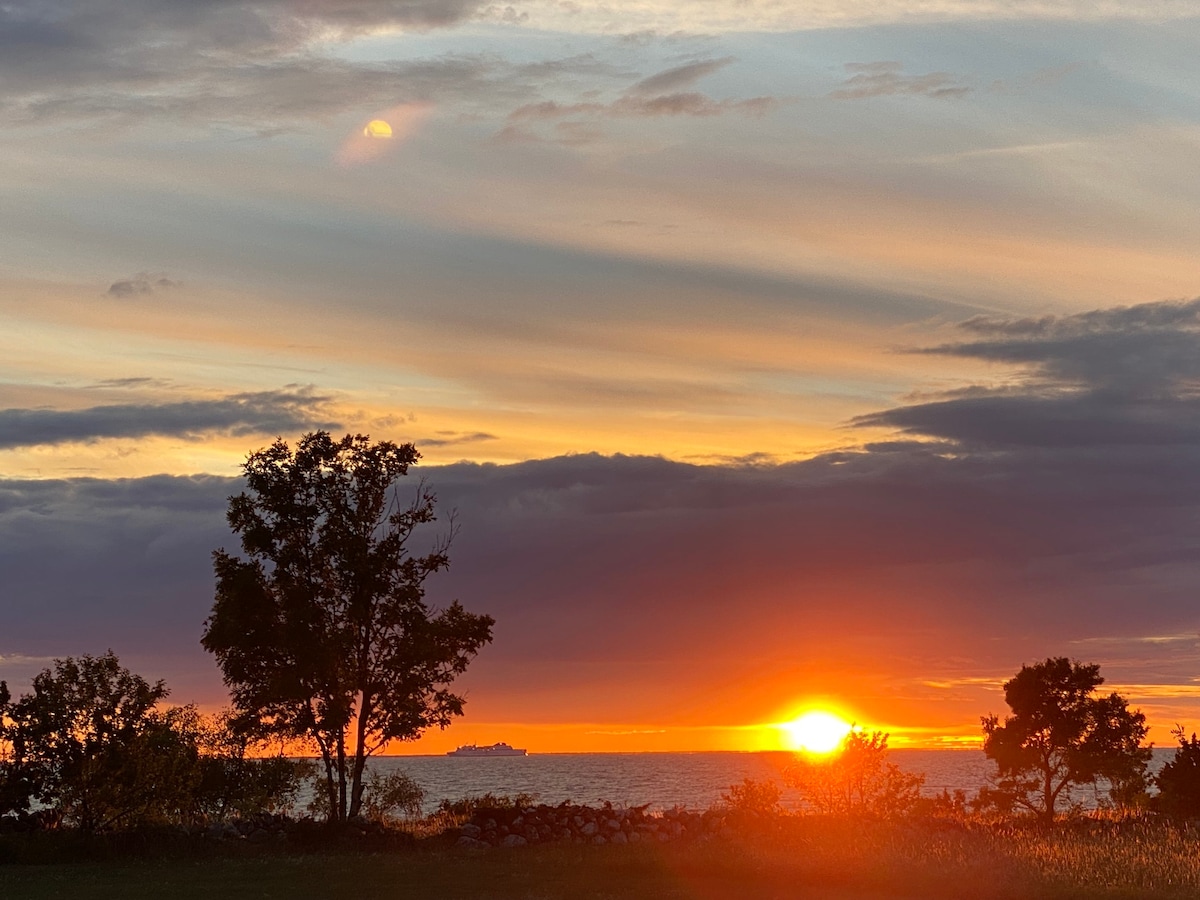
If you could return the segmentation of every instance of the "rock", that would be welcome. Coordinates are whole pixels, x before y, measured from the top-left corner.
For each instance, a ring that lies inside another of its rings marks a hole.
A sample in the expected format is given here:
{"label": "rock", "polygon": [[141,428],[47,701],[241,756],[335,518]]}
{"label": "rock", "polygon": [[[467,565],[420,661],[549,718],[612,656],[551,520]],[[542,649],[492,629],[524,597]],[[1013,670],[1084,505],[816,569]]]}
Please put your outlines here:
{"label": "rock", "polygon": [[257,828],[248,835],[247,840],[251,843],[258,844],[265,843],[271,840],[271,833],[263,828]]}
{"label": "rock", "polygon": [[610,818],[604,822],[604,827],[611,831],[621,831],[621,823],[616,819],[612,819]]}
{"label": "rock", "polygon": [[500,845],[504,847],[509,847],[526,846],[529,842],[523,837],[516,834],[507,834],[502,840]]}
{"label": "rock", "polygon": [[599,845],[610,843],[603,835],[597,834],[591,839],[591,843]]}
{"label": "rock", "polygon": [[465,836],[475,839],[478,839],[482,833],[483,829],[472,823],[466,823],[461,828],[461,833]]}
{"label": "rock", "polygon": [[629,841],[625,834],[618,830],[609,840],[610,843],[615,844],[627,844]]}
{"label": "rock", "polygon": [[580,832],[583,836],[590,837],[598,834],[599,829],[595,822],[588,822],[580,828]]}
{"label": "rock", "polygon": [[456,847],[467,849],[485,850],[490,849],[490,845],[484,841],[468,836],[464,835],[459,837],[455,844]]}

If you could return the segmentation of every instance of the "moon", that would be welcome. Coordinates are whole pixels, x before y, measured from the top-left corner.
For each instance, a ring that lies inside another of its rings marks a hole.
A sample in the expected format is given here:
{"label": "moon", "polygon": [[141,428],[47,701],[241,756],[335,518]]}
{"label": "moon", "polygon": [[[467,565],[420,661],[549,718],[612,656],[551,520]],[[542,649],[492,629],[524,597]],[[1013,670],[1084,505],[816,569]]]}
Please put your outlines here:
{"label": "moon", "polygon": [[393,137],[393,131],[391,126],[387,121],[380,119],[371,120],[364,128],[363,133],[365,137],[379,139],[387,139]]}

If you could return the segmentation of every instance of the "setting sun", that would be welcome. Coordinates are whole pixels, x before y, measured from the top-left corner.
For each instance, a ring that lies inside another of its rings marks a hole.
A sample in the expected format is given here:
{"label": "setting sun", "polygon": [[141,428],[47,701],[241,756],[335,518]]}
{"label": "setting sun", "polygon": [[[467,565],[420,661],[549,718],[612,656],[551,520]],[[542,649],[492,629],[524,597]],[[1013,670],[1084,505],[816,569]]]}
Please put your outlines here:
{"label": "setting sun", "polygon": [[850,731],[852,726],[836,715],[825,711],[812,711],[782,725],[791,748],[812,753],[829,753],[836,749]]}

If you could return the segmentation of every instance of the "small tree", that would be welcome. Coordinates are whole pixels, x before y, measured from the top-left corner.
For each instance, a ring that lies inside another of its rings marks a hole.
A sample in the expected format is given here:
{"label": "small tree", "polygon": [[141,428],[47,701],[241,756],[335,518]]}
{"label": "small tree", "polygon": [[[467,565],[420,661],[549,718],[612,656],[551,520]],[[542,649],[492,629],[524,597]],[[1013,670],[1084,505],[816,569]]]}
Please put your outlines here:
{"label": "small tree", "polygon": [[868,814],[884,816],[900,815],[911,810],[919,798],[925,775],[905,772],[887,760],[888,734],[876,731],[869,735],[857,729],[851,729],[843,739],[839,749],[827,756],[799,756],[796,761],[785,773],[785,778],[818,813],[840,815],[855,815]]}
{"label": "small tree", "polygon": [[178,818],[190,801],[197,749],[187,727],[196,719],[192,708],[157,708],[169,692],[162,681],[152,684],[122,666],[111,650],[103,656],[57,659],[33,679],[33,692],[8,705],[9,768],[15,782],[26,791],[20,805],[33,800],[58,812],[63,820],[89,832],[119,828]]}
{"label": "small tree", "polygon": [[243,467],[249,490],[230,499],[227,520],[240,539],[245,559],[215,551],[216,597],[201,643],[215,654],[240,715],[259,734],[309,741],[319,751],[331,820],[343,821],[362,811],[366,759],[394,740],[412,740],[429,727],[444,727],[463,710],[464,699],[448,689],[491,636],[492,617],[468,613],[456,602],[438,612],[424,602],[424,579],[448,566],[448,536],[415,555],[409,544],[422,526],[435,521],[433,494],[420,485],[410,505],[397,501],[396,483],[420,457],[412,444],[374,443],[361,434],[334,441],[326,431],[305,435],[294,451],[282,440],[250,455]]}
{"label": "small tree", "polygon": [[1171,816],[1181,818],[1200,818],[1200,742],[1194,732],[1189,739],[1181,725],[1176,725],[1171,734],[1180,742],[1171,760],[1165,763],[1154,780],[1159,792],[1155,801],[1161,811]]}
{"label": "small tree", "polygon": [[1147,732],[1143,713],[1129,710],[1126,700],[1116,693],[1098,697],[1093,694],[1104,680],[1097,664],[1086,665],[1063,658],[1049,658],[1039,664],[1024,667],[1004,685],[1005,699],[1013,713],[1001,723],[996,714],[983,717],[984,752],[997,766],[995,795],[1048,821],[1053,821],[1058,803],[1071,786],[1107,782],[1114,800],[1132,792],[1142,781],[1151,750],[1141,745]]}

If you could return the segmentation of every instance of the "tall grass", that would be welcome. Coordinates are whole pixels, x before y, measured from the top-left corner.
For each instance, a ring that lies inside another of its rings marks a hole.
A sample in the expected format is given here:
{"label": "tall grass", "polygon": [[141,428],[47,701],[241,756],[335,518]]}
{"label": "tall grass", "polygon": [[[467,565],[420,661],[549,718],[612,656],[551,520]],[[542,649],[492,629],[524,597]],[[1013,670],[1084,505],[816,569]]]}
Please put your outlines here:
{"label": "tall grass", "polygon": [[854,883],[870,886],[901,885],[936,896],[1008,897],[1013,896],[1107,896],[1200,897],[1200,836],[1195,829],[1148,821],[1109,822],[1089,819],[1044,828],[1033,823],[922,819],[880,821],[807,816],[797,817],[769,836],[748,834],[733,838],[751,867],[791,869],[798,881]]}
{"label": "tall grass", "polygon": [[[564,843],[470,852],[453,847],[455,831],[370,854],[366,845],[313,842],[303,854],[298,846],[172,843],[142,848],[107,846],[109,853],[80,854],[81,847],[59,845],[72,863],[43,864],[63,854],[26,852],[23,862],[43,865],[0,865],[0,898],[109,897],[118,885],[121,897],[228,898],[279,896],[360,896],[365,885],[396,898],[435,896],[508,898],[703,898],[715,900],[797,896],[846,900],[885,897],[895,900],[1150,900],[1193,900],[1200,895],[1200,831],[1151,819],[1108,820],[1087,817],[1046,827],[1030,821],[928,816],[882,819],[728,811],[721,830],[673,843],[595,846]],[[27,852],[56,835],[7,836],[5,840],[32,841]]]}

